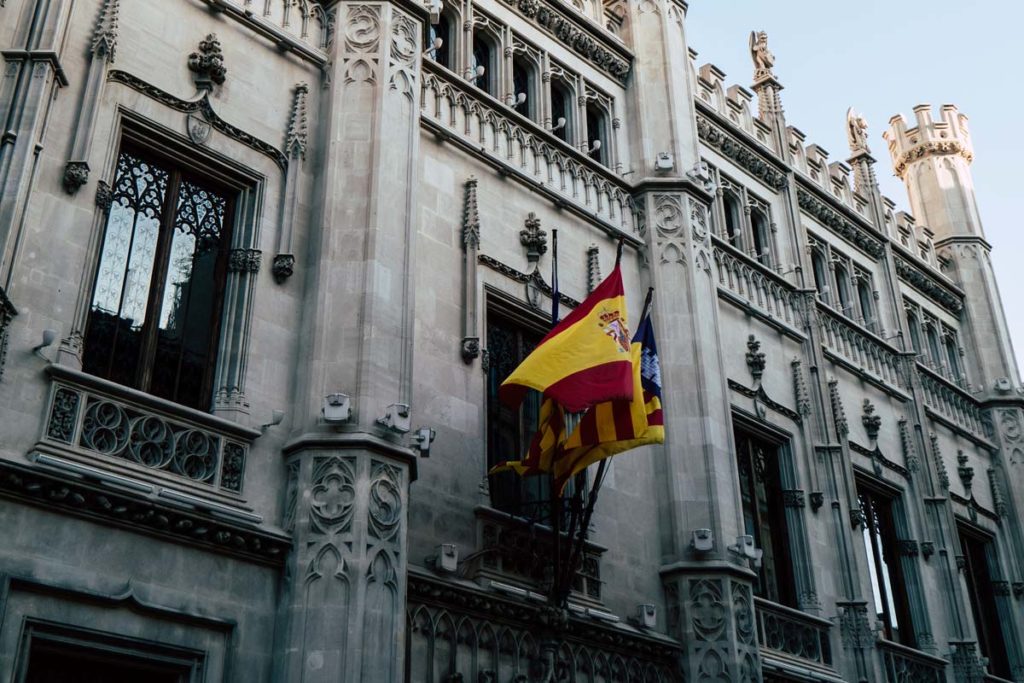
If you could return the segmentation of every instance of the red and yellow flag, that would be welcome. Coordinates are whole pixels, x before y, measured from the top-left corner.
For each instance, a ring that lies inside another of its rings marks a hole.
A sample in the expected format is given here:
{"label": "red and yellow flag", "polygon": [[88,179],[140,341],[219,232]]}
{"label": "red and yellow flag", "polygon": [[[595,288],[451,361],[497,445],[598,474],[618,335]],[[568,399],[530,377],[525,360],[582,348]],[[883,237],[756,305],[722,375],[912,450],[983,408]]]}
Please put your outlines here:
{"label": "red and yellow flag", "polygon": [[499,397],[506,404],[514,407],[519,405],[527,389],[537,390],[569,412],[582,412],[599,403],[612,400],[630,400],[633,393],[633,377],[625,297],[620,268],[616,266],[612,272],[575,310],[545,336],[534,350],[499,387]]}
{"label": "red and yellow flag", "polygon": [[596,405],[583,416],[573,433],[566,438],[563,431],[562,443],[557,456],[552,458],[556,490],[560,493],[571,478],[592,464],[625,451],[645,445],[664,442],[664,424],[661,402],[660,365],[649,315],[641,323],[632,344],[634,396],[632,401],[612,401]]}

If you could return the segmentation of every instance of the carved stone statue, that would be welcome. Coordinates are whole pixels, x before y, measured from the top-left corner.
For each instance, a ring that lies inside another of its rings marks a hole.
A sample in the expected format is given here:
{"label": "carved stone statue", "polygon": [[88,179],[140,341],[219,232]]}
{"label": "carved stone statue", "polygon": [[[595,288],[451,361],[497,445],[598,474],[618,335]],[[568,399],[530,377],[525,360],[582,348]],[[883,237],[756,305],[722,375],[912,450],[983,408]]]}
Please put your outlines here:
{"label": "carved stone statue", "polygon": [[867,133],[868,125],[864,117],[856,113],[853,108],[849,108],[847,114],[847,130],[849,146],[853,154],[870,151],[867,142]]}
{"label": "carved stone statue", "polygon": [[763,31],[752,31],[750,35],[750,49],[755,68],[754,80],[759,81],[768,78],[774,78],[773,69],[775,58],[768,48],[768,44],[767,33]]}

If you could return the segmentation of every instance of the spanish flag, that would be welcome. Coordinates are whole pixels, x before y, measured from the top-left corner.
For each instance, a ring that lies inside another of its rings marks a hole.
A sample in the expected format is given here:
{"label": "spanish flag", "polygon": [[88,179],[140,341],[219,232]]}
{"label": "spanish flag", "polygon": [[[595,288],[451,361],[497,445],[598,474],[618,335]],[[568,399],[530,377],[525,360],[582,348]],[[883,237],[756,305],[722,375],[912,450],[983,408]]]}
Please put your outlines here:
{"label": "spanish flag", "polygon": [[503,383],[499,390],[499,398],[510,407],[518,406],[528,388],[537,390],[569,412],[582,412],[599,403],[614,400],[631,400],[633,393],[633,377],[625,297],[620,268],[618,263],[610,275],[568,316],[545,336],[534,350]]}
{"label": "spanish flag", "polygon": [[[555,457],[551,457],[556,489],[560,494],[570,479],[593,463],[640,446],[664,442],[664,424],[661,402],[661,380],[660,365],[650,318],[646,315],[641,322],[632,343],[634,397],[632,401],[612,401],[599,404],[590,409],[581,419],[576,429],[566,439],[563,426],[560,435],[562,442]],[[534,439],[544,441],[544,437],[539,434]]]}

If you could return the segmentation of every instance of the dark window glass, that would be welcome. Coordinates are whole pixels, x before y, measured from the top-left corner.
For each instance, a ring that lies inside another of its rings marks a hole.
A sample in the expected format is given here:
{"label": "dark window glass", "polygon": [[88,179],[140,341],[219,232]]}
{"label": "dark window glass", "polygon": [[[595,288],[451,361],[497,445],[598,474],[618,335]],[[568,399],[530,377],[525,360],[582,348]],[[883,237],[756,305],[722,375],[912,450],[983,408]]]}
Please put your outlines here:
{"label": "dark window glass", "polygon": [[746,534],[753,536],[756,546],[764,551],[755,586],[755,594],[768,600],[795,607],[796,603],[789,553],[788,533],[785,521],[779,462],[779,447],[737,427],[735,434],[741,497]]}
{"label": "dark window glass", "polygon": [[590,157],[600,163],[605,163],[609,157],[607,127],[607,112],[597,104],[592,102],[587,104],[586,111],[587,130],[589,141]]}
{"label": "dark window glass", "polygon": [[959,380],[961,377],[961,372],[959,358],[959,352],[955,337],[951,335],[945,335],[945,342],[946,354],[950,377],[954,380]]}
{"label": "dark window glass", "polygon": [[230,232],[231,203],[227,193],[162,161],[152,160],[132,151],[123,151],[120,156],[85,336],[83,359],[84,371],[196,408],[208,409]]}
{"label": "dark window glass", "polygon": [[[515,109],[521,114],[529,118],[534,118],[535,114],[534,81],[534,70],[529,62],[518,54],[513,59],[513,94],[515,98]],[[526,95],[523,102],[518,101],[520,95]]]}
{"label": "dark window glass", "polygon": [[933,367],[936,369],[940,368],[942,361],[942,357],[940,350],[938,336],[934,323],[926,323],[925,333],[928,345],[928,349]]}
{"label": "dark window glass", "polygon": [[[507,407],[498,399],[498,388],[502,382],[536,346],[544,335],[540,326],[535,326],[491,310],[488,314],[487,334],[488,369],[487,374],[487,447],[488,469],[502,462],[521,458],[525,454],[535,431],[540,407],[540,394],[531,390],[519,408],[514,410]],[[521,477],[511,471],[490,476],[490,492],[492,505],[499,510],[533,519],[540,519],[549,516],[549,495],[548,478],[543,476]]]}
{"label": "dark window glass", "polygon": [[484,73],[480,75],[475,75],[475,83],[480,89],[485,91],[493,96],[498,96],[495,89],[497,84],[496,75],[493,71],[493,51],[491,45],[486,40],[479,36],[475,36],[473,40],[473,62],[471,66],[475,72],[479,67],[483,67]]}
{"label": "dark window glass", "polygon": [[922,350],[920,335],[920,324],[916,315],[912,312],[908,312],[908,325],[910,329],[911,343],[913,348],[916,353],[921,354]]}
{"label": "dark window glass", "polygon": [[[444,13],[440,17],[438,23],[429,27],[429,45],[431,49],[428,54],[435,62],[447,68],[452,69],[451,59],[452,49],[454,45],[453,36],[451,29],[452,23],[449,15]],[[442,38],[442,45],[438,48],[433,48],[434,38]]]}
{"label": "dark window glass", "polygon": [[723,196],[725,218],[726,238],[729,243],[737,248],[741,247],[741,212],[739,199],[735,195],[730,192],[726,191]]}
{"label": "dark window glass", "polygon": [[770,232],[770,227],[767,219],[763,213],[759,210],[753,210],[751,214],[755,254],[755,258],[764,265],[771,265]]}
{"label": "dark window glass", "polygon": [[557,126],[560,119],[564,119],[566,124],[553,131],[554,135],[567,142],[572,143],[572,97],[570,92],[564,85],[552,79],[551,86],[552,126]]}
{"label": "dark window glass", "polygon": [[830,302],[827,272],[824,254],[818,249],[814,249],[811,256],[814,281],[820,299],[826,303]]}
{"label": "dark window glass", "polygon": [[873,307],[873,295],[868,281],[863,276],[858,280],[857,287],[858,297],[864,324],[868,327],[874,330],[875,317]]}
{"label": "dark window glass", "polygon": [[36,639],[32,644],[25,683],[183,683],[190,679],[189,667],[145,660],[144,658],[108,653],[97,649]]}
{"label": "dark window glass", "polygon": [[908,601],[897,554],[897,541],[893,515],[893,499],[858,483],[859,502],[866,521],[862,526],[862,536],[867,555],[869,576],[872,587],[874,607],[878,621],[882,624],[885,638],[914,648],[915,642],[909,616]]}
{"label": "dark window glass", "polygon": [[964,528],[960,528],[961,547],[966,561],[965,574],[970,601],[981,654],[989,659],[989,672],[1006,679],[1012,678],[999,619],[999,614],[992,586],[995,577],[992,568],[995,564],[994,550],[990,540],[975,534]]}
{"label": "dark window glass", "polygon": [[850,284],[850,279],[845,267],[837,265],[835,271],[837,289],[837,293],[842,314],[849,316],[852,311],[852,304]]}

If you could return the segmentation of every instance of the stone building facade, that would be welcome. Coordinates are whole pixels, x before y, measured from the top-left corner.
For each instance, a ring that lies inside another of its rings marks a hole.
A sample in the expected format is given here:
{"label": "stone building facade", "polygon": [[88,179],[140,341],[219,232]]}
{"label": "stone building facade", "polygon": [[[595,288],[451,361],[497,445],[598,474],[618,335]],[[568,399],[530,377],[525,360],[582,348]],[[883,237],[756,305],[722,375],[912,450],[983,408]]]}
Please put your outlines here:
{"label": "stone building facade", "polygon": [[[910,214],[879,192],[864,120],[849,112],[849,158],[836,162],[786,121],[775,63],[763,34],[751,34],[752,86],[727,85],[722,72],[687,49],[684,0],[161,0],[0,0],[0,530],[0,676],[11,681],[665,681],[1024,681],[1024,398],[973,193],[968,120],[952,106],[915,108],[913,124],[897,115],[885,134],[894,170],[907,184]],[[646,287],[657,288],[653,314],[661,357],[668,442],[615,458],[598,504],[553,672],[540,658],[544,568],[551,546],[540,485],[487,474],[490,463],[523,452],[537,405],[510,412],[494,400],[496,385],[547,329],[551,232],[558,229],[562,315],[611,270],[617,241],[624,240],[623,271],[635,316]]]}

